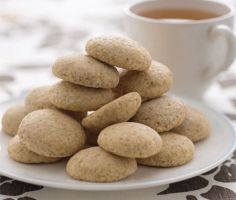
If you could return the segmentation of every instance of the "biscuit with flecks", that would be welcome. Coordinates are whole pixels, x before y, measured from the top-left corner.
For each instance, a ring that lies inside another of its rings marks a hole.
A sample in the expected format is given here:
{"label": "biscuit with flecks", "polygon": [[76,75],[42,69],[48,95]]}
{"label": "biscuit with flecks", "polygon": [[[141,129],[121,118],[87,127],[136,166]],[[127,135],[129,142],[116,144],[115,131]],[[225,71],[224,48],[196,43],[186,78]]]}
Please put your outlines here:
{"label": "biscuit with flecks", "polygon": [[48,163],[55,162],[61,159],[62,158],[51,157],[47,157],[37,154],[26,148],[26,146],[21,143],[18,135],[17,135],[9,141],[8,148],[8,153],[9,157],[18,162],[30,164],[37,163]]}
{"label": "biscuit with flecks", "polygon": [[172,84],[172,74],[170,70],[164,65],[155,61],[153,61],[150,68],[148,70],[140,72],[138,71],[130,71],[124,70],[120,75],[120,79],[118,87],[114,90],[118,92],[118,93],[123,94],[130,92],[138,92],[141,96],[143,100],[146,100],[155,98],[159,97],[170,89]]}
{"label": "biscuit with flecks", "polygon": [[122,122],[109,126],[101,131],[98,138],[98,143],[101,147],[107,151],[120,156],[132,158],[142,158],[149,157],[156,154],[160,151],[162,146],[162,142],[161,138],[157,132],[151,128],[145,125],[137,123],[131,122]]}
{"label": "biscuit with flecks", "polygon": [[167,132],[162,134],[161,135],[162,141],[163,143],[161,151],[155,155],[147,158],[143,158],[137,159],[138,163],[142,165],[158,167],[173,167],[185,164],[192,160],[194,156],[195,149],[194,145],[190,139],[189,139],[185,136],[177,134],[171,132]]}
{"label": "biscuit with flecks", "polygon": [[[49,95],[51,86],[43,86],[34,89],[30,91],[26,98],[25,102],[25,106],[27,110],[28,114],[29,113],[36,110],[45,109],[58,109],[58,108],[51,103],[49,99]],[[76,111],[76,112],[64,110],[60,109],[63,112],[69,115],[79,121],[87,115],[87,112],[82,112]]]}
{"label": "biscuit with flecks", "polygon": [[82,121],[82,125],[92,133],[98,133],[104,128],[112,124],[128,121],[130,118],[134,116],[141,104],[141,98],[139,94],[135,92],[131,92],[116,99],[105,105],[86,117]]}
{"label": "biscuit with flecks", "polygon": [[135,159],[117,156],[106,151],[99,147],[92,147],[80,151],[70,158],[67,164],[66,168],[68,175],[75,179],[84,181],[95,182],[112,182],[120,180],[125,178],[134,173],[137,169],[137,163]]}
{"label": "biscuit with flecks", "polygon": [[188,106],[187,109],[187,114],[186,118],[181,125],[173,129],[172,131],[182,135],[188,136],[187,137],[194,142],[200,141],[201,140],[205,138],[210,134],[211,128],[210,123],[206,116],[201,112],[194,108]]}
{"label": "biscuit with flecks", "polygon": [[52,70],[54,75],[66,81],[81,85],[88,87],[99,88],[113,88],[117,86],[119,81],[119,74],[116,68],[114,67],[99,61],[87,55],[74,54],[72,55],[66,56],[58,58],[53,65]]}
{"label": "biscuit with flecks", "polygon": [[96,37],[89,40],[86,45],[86,50],[89,55],[95,58],[111,65],[126,69],[131,70],[143,71],[148,69],[150,67],[152,59],[148,51],[138,43],[136,41],[123,37],[119,37],[113,36],[115,37],[104,36],[106,37]]}
{"label": "biscuit with flecks", "polygon": [[131,121],[140,123],[149,126],[155,130],[159,133],[171,130],[171,129],[176,127],[180,125],[184,120],[186,116],[186,108],[183,102],[178,99],[177,98],[165,95],[160,97],[143,103],[136,114],[131,120]]}
{"label": "biscuit with flecks", "polygon": [[165,95],[160,97],[143,103],[136,114],[132,119],[132,121],[145,124],[145,125],[149,126],[158,132],[158,133],[168,131],[180,125],[184,120],[186,116],[186,108],[183,102],[181,101],[177,98]]}
{"label": "biscuit with flecks", "polygon": [[20,125],[18,130],[18,134],[22,143],[30,150],[38,154],[48,157],[66,157],[71,155],[82,149],[85,143],[85,135],[84,131],[79,122],[67,115],[57,110],[44,109],[32,112],[25,117],[22,121]]}
{"label": "biscuit with flecks", "polygon": [[49,94],[50,86],[40,86],[42,87],[38,87],[30,91],[26,97],[25,102],[25,106],[28,112],[30,112],[41,109],[56,109],[56,108],[49,100]]}
{"label": "biscuit with flecks", "polygon": [[90,88],[70,83],[65,81],[61,81],[51,87],[50,91],[49,98],[52,104],[53,104],[57,107],[62,109],[74,111],[91,111],[96,110],[107,103],[114,99],[117,95],[110,89],[102,89]]}
{"label": "biscuit with flecks", "polygon": [[14,105],[7,109],[3,115],[2,120],[2,128],[4,132],[11,136],[13,136],[17,134],[18,128],[22,120],[27,114],[28,113],[24,105],[20,105]]}

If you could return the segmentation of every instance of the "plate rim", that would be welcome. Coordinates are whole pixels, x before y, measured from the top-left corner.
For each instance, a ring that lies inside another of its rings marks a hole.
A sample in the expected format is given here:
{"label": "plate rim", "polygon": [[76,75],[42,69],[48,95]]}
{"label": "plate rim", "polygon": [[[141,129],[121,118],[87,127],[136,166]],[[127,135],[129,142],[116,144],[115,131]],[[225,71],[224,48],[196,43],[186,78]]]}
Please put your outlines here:
{"label": "plate rim", "polygon": [[[162,181],[156,180],[158,181],[150,181],[146,183],[133,183],[129,185],[109,185],[109,183],[98,183],[101,184],[93,187],[86,185],[68,184],[64,183],[50,182],[38,179],[31,179],[25,178],[16,174],[10,173],[5,170],[0,168],[0,174],[8,177],[14,179],[28,183],[38,185],[54,188],[60,189],[64,189],[82,191],[116,191],[129,190],[142,189],[149,188],[157,186],[161,186],[181,181],[191,178],[204,173],[218,166],[222,163],[232,154],[236,147],[236,132],[234,127],[232,123],[228,117],[221,113],[215,110],[209,106],[204,102],[200,102],[194,99],[186,97],[181,97],[185,100],[193,102],[196,104],[208,109],[213,113],[217,115],[224,120],[224,121],[232,131],[234,140],[231,147],[230,147],[228,152],[221,158],[207,167],[182,175],[176,176],[178,177],[166,179]],[[1,102],[0,106],[3,106],[4,104],[14,102],[18,100],[22,100],[22,95],[21,97],[17,97]]]}

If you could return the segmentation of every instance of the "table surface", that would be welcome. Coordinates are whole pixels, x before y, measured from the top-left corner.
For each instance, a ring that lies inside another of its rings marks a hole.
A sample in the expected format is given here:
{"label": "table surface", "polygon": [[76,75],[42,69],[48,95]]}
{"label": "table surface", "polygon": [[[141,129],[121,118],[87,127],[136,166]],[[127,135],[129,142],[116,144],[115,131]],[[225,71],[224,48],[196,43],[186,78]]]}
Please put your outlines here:
{"label": "table surface", "polygon": [[[50,69],[50,65],[56,57],[73,52],[83,52],[83,46],[86,40],[90,37],[101,34],[123,34],[122,16],[123,17],[122,9],[127,0],[112,1],[106,0],[94,1],[96,0],[86,0],[85,2],[73,0],[37,0],[33,1],[27,0],[1,0],[0,6],[0,102],[16,97],[25,93],[34,87],[42,85],[50,84],[56,80],[52,75]],[[218,167],[205,174],[177,183],[154,188],[117,192],[90,192],[61,190],[28,184],[2,176],[0,176],[0,200],[47,200],[54,199],[61,200],[68,199],[72,200],[79,199],[83,200],[94,199],[114,199],[112,200],[124,199],[167,200],[172,199],[181,200],[185,199],[190,200],[204,199],[221,200],[231,200],[236,199],[236,151],[228,160]],[[233,66],[228,72],[220,75],[205,96],[205,100],[211,106],[221,112],[226,114],[236,126],[236,67]]]}

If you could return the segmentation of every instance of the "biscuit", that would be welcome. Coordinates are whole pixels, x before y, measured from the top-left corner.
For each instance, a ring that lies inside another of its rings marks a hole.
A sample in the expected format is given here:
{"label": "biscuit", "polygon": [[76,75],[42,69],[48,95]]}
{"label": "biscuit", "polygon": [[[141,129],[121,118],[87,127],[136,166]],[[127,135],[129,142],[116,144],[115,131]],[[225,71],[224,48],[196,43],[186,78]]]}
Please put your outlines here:
{"label": "biscuit", "polygon": [[134,116],[141,104],[141,98],[139,94],[135,92],[132,92],[118,98],[105,105],[86,117],[82,121],[82,126],[87,129],[92,133],[98,133],[104,128],[110,125],[115,123],[128,121],[130,118]]}
{"label": "biscuit", "polygon": [[9,141],[8,148],[8,153],[9,157],[18,162],[30,164],[37,163],[46,163],[55,162],[61,159],[62,158],[51,157],[47,157],[37,154],[33,152],[28,149],[21,143],[18,134]]}
{"label": "biscuit", "polygon": [[118,123],[110,126],[102,130],[98,138],[98,143],[100,147],[113,154],[125,157],[132,158],[142,158],[149,157],[156,154],[160,151],[162,146],[162,142],[161,138],[157,132],[151,128],[145,125],[137,123],[131,122],[121,122],[123,123]]}
{"label": "biscuit", "polygon": [[67,164],[66,168],[67,172],[72,178],[84,181],[101,182],[112,182],[117,181],[123,179],[132,174],[137,170],[137,163],[135,159],[128,158],[124,158],[119,156],[114,155],[106,151],[99,147],[93,147],[83,150],[82,150],[77,153],[72,157],[70,159]]}
{"label": "biscuit", "polygon": [[43,109],[32,112],[25,117],[22,121],[20,125],[18,130],[18,134],[22,143],[30,150],[38,154],[48,157],[66,157],[72,155],[83,147],[85,143],[85,135],[84,131],[79,122],[68,116],[60,111],[47,109]]}
{"label": "biscuit", "polygon": [[57,107],[62,109],[74,111],[91,111],[96,110],[107,103],[114,99],[117,95],[110,89],[100,89],[90,88],[78,85],[63,81],[61,81],[51,87],[49,97],[50,101]]}
{"label": "biscuit", "polygon": [[50,86],[43,86],[34,89],[30,91],[26,97],[25,102],[25,106],[28,111],[29,112],[30,112],[41,109],[56,109],[56,108],[49,100],[49,96]]}
{"label": "biscuit", "polygon": [[57,59],[53,65],[52,70],[54,75],[66,81],[88,87],[99,88],[113,88],[117,86],[119,82],[119,74],[116,68],[107,64],[101,62],[87,55],[83,55],[73,54],[75,55],[65,56]]}
{"label": "biscuit", "polygon": [[143,47],[135,41],[127,38],[121,37],[96,37],[94,38],[89,40],[86,45],[86,50],[89,55],[95,58],[111,65],[126,69],[131,70],[143,71],[148,69],[150,67],[151,63],[151,57],[148,51]]}
{"label": "biscuit", "polygon": [[173,129],[172,131],[179,134],[184,135],[194,142],[200,141],[201,140],[207,137],[210,133],[211,127],[209,121],[204,114],[194,108],[188,107],[187,108],[187,116],[181,125]]}
{"label": "biscuit", "polygon": [[[33,89],[27,96],[25,102],[25,106],[27,110],[27,112],[31,112],[36,110],[45,109],[59,109],[51,103],[49,99],[49,92],[51,87],[49,86],[43,86]],[[69,115],[79,121],[87,115],[87,112],[76,112],[64,110],[61,109],[62,112]]]}
{"label": "biscuit", "polygon": [[121,94],[124,94],[130,92],[138,92],[141,96],[143,100],[146,100],[156,98],[167,92],[170,88],[172,84],[172,74],[170,70],[164,65],[155,61],[153,61],[150,68],[148,70],[140,72],[136,71],[130,71],[124,70],[120,75],[120,81],[118,87],[114,90]]}
{"label": "biscuit", "polygon": [[152,128],[158,132],[158,133],[168,131],[180,125],[184,120],[186,116],[186,108],[184,104],[178,99],[177,98],[165,95],[166,96],[161,96],[160,98],[154,99],[143,103],[136,114],[131,120],[132,121],[144,124],[151,127]]}
{"label": "biscuit", "polygon": [[18,128],[23,118],[27,115],[27,111],[24,105],[20,105],[14,105],[7,109],[3,115],[2,120],[2,128],[4,132],[11,136],[13,136],[17,134]]}
{"label": "biscuit", "polygon": [[192,160],[194,156],[195,149],[194,145],[190,139],[189,139],[185,136],[177,134],[170,132],[166,132],[161,135],[162,141],[163,143],[161,151],[155,155],[148,158],[143,158],[137,159],[138,164],[149,166],[160,167],[173,167],[177,166],[182,165]]}

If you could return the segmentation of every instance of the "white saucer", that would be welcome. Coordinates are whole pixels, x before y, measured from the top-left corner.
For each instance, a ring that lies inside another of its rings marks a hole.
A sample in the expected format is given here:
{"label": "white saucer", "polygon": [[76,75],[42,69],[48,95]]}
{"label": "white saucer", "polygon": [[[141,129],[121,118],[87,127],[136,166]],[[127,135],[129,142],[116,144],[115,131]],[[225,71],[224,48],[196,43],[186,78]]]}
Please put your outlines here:
{"label": "white saucer", "polygon": [[[205,140],[196,144],[196,151],[195,158],[189,163],[183,166],[172,168],[162,168],[140,167],[135,174],[121,181],[112,183],[92,183],[73,180],[66,174],[65,167],[66,161],[53,164],[29,165],[17,163],[9,158],[7,154],[7,144],[10,137],[0,131],[0,174],[19,180],[26,182],[50,187],[76,190],[101,191],[123,190],[143,188],[162,185],[180,181],[203,173],[210,170],[226,160],[233,151],[236,143],[236,135],[234,129],[228,119],[222,115],[211,109],[202,103],[191,100],[186,100],[186,101],[206,114],[212,125],[212,132],[208,139]],[[23,99],[17,99],[0,104],[0,119],[6,108],[14,104],[19,103]]]}

